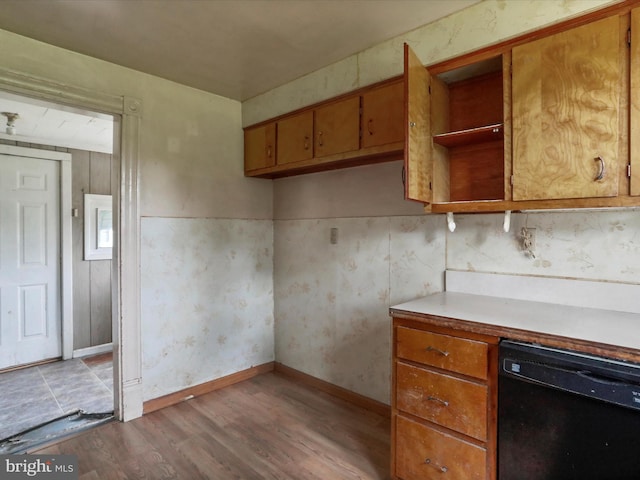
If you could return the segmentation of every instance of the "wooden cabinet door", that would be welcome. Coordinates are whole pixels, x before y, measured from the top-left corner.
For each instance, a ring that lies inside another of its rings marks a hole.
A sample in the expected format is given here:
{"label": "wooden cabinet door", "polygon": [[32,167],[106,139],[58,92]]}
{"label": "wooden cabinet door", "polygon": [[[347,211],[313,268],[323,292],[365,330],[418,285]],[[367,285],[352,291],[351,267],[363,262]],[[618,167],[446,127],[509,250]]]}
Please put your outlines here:
{"label": "wooden cabinet door", "polygon": [[245,171],[250,171],[274,166],[276,161],[276,126],[274,122],[269,124],[245,130],[244,135],[245,161]]}
{"label": "wooden cabinet door", "polygon": [[430,77],[426,69],[419,59],[406,43],[404,49],[405,112],[404,125],[406,143],[405,147],[404,172],[405,195],[407,199],[428,203],[432,202],[431,182],[433,169],[433,162],[431,156],[431,132],[429,88],[430,82]]}
{"label": "wooden cabinet door", "polygon": [[634,8],[631,13],[631,23],[632,39],[630,49],[630,54],[631,62],[630,67],[631,71],[630,86],[630,162],[631,166],[630,191],[630,195],[635,196],[640,195],[640,8]]}
{"label": "wooden cabinet door", "polygon": [[619,125],[622,67],[619,17],[613,16],[513,48],[512,56],[513,144],[513,200],[559,199],[616,196],[618,192],[619,173]]}
{"label": "wooden cabinet door", "polygon": [[354,96],[316,109],[314,130],[315,134],[315,157],[320,157],[358,150],[360,145],[359,132],[360,128],[360,96]]}
{"label": "wooden cabinet door", "polygon": [[305,111],[290,117],[278,121],[277,160],[277,164],[279,165],[309,160],[313,157],[313,111]]}
{"label": "wooden cabinet door", "polygon": [[401,81],[363,93],[362,98],[362,113],[361,128],[362,132],[361,147],[364,148],[404,141],[404,123],[403,119],[404,111],[403,97],[404,89]]}

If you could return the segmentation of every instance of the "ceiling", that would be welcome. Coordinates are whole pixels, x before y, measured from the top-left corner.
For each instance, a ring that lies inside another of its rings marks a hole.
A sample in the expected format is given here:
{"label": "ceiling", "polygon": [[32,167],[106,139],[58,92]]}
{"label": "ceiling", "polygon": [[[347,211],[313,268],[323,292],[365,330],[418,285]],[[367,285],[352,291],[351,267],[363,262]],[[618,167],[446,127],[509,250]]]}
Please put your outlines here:
{"label": "ceiling", "polygon": [[46,0],[1,0],[0,28],[48,43],[230,98],[242,101],[281,85],[377,44],[469,6],[479,0]]}
{"label": "ceiling", "polygon": [[[239,101],[243,101],[319,69],[372,46],[453,13],[479,1],[473,0],[1,0],[0,28],[41,41]],[[16,122],[17,135],[11,138],[17,140],[48,144],[100,151],[111,148],[112,126],[109,119],[25,99],[25,106],[20,106],[20,98],[0,93],[0,112],[16,112],[21,116]],[[9,138],[4,132],[5,117],[0,117],[0,138]]]}
{"label": "ceiling", "polygon": [[26,98],[0,91],[0,112],[16,113],[20,116],[15,121],[15,134],[6,134],[6,124],[8,119],[4,116],[0,116],[0,139],[22,142],[72,148],[97,152],[112,153],[113,139],[113,117],[91,112],[87,112],[42,101]]}

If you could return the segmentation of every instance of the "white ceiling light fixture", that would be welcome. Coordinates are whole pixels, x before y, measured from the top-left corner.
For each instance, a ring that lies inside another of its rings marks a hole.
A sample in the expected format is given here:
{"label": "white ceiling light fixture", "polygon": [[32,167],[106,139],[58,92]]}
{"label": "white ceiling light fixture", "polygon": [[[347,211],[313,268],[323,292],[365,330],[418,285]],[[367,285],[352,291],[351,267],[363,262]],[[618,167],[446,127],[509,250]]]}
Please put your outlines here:
{"label": "white ceiling light fixture", "polygon": [[5,130],[8,135],[16,135],[16,131],[15,122],[19,117],[19,113],[3,112],[1,114],[6,117],[7,117],[6,130]]}

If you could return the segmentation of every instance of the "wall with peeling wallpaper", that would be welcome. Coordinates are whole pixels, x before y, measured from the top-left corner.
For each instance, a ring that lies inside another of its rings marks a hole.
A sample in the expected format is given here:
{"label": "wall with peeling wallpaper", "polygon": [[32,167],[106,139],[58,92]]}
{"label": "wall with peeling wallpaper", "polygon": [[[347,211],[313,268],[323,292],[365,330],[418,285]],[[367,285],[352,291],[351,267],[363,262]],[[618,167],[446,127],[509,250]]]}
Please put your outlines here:
{"label": "wall with peeling wallpaper", "polygon": [[[639,283],[638,269],[632,266],[640,261],[640,211],[609,212],[513,214],[511,233],[502,232],[502,215],[458,215],[456,233],[448,233],[443,215],[424,215],[420,205],[403,200],[399,162],[281,179],[274,182],[275,290],[275,332],[276,360],[299,370],[388,404],[390,384],[389,305],[444,289],[442,273],[446,269],[584,278]],[[453,15],[400,36],[243,103],[244,126],[402,73],[402,43],[408,42],[425,64],[434,63],[615,2],[595,0],[591,1],[487,0]],[[518,235],[523,225],[536,229],[537,258],[526,257],[520,247]],[[330,228],[338,228],[338,244],[329,244]]]}

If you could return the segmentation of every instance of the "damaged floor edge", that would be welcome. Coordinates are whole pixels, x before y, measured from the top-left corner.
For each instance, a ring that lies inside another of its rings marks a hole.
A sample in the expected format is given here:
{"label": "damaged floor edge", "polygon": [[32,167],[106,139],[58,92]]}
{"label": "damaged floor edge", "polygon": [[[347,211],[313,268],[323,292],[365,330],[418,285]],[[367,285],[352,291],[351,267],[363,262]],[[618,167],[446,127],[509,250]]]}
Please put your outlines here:
{"label": "damaged floor edge", "polygon": [[112,354],[108,352],[94,356],[48,363],[44,365],[30,366],[0,374],[0,454],[28,453],[52,443],[64,437],[69,437],[88,429],[113,420],[113,375]]}
{"label": "damaged floor edge", "polygon": [[51,420],[4,439],[0,440],[0,454],[24,454],[53,441],[69,436],[114,420],[114,412],[94,413],[88,413],[81,410],[77,410]]}

